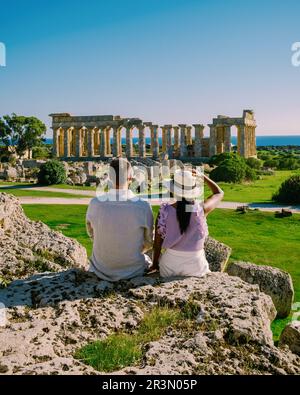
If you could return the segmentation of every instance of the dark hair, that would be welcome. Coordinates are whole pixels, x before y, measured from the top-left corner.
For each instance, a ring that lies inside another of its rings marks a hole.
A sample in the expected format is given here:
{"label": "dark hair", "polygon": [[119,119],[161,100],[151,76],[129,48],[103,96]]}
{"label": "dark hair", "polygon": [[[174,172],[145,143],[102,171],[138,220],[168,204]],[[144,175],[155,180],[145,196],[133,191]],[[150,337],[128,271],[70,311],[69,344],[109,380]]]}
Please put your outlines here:
{"label": "dark hair", "polygon": [[116,183],[116,185],[120,185],[124,184],[127,180],[128,178],[128,174],[131,170],[131,165],[129,161],[127,159],[123,158],[115,158],[117,159],[113,159],[110,163],[110,167],[109,172],[110,179]]}
{"label": "dark hair", "polygon": [[186,231],[190,223],[191,215],[191,211],[187,210],[187,206],[193,204],[193,202],[188,201],[184,198],[181,198],[183,199],[177,201],[176,210],[177,219],[178,221],[181,233],[182,234]]}

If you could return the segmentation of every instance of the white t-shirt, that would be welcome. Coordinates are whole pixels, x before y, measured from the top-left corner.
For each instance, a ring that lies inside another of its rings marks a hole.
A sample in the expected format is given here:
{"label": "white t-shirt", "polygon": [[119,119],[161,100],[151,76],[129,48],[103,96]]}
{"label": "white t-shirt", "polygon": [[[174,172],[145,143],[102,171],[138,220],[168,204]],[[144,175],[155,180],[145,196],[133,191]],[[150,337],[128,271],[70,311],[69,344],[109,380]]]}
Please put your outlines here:
{"label": "white t-shirt", "polygon": [[126,279],[142,275],[151,261],[142,253],[152,246],[153,236],[153,216],[150,204],[146,201],[140,200],[129,190],[116,190],[112,189],[107,193],[102,195],[100,199],[96,197],[90,202],[86,217],[92,228],[93,234],[93,251],[90,259],[91,263],[90,270],[94,272],[99,278],[110,281],[117,281],[121,279]]}

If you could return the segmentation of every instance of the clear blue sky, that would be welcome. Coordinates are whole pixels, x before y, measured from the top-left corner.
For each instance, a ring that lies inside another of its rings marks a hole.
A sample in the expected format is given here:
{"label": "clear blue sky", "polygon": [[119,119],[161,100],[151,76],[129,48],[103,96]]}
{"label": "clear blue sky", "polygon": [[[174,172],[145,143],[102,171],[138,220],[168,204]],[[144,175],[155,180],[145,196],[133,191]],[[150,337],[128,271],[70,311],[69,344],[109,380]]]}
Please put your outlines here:
{"label": "clear blue sky", "polygon": [[300,40],[299,20],[300,16],[300,2],[296,0],[251,0],[51,0],[0,0],[0,42],[5,43],[7,51],[7,68],[0,67],[0,115],[13,112],[21,114],[38,116],[49,125],[48,114],[52,112],[67,112],[84,115],[107,114],[136,117],[159,123],[187,123],[198,122],[206,124],[217,114],[239,116],[244,108],[255,109],[258,126],[258,134],[300,134],[300,69],[291,65],[291,44]]}

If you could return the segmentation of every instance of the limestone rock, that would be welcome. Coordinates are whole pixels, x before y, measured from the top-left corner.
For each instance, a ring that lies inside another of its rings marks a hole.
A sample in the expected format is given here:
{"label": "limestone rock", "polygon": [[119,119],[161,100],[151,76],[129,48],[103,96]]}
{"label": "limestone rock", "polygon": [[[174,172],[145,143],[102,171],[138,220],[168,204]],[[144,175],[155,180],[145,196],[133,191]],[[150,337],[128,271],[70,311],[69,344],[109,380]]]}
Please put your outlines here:
{"label": "limestone rock", "polygon": [[69,171],[68,179],[69,177],[75,185],[82,185],[86,182],[87,178],[87,177],[86,173],[85,173],[83,168],[78,168],[74,171]]}
{"label": "limestone rock", "polygon": [[17,179],[18,175],[17,169],[15,167],[9,166],[4,170],[4,179],[7,181],[15,181]]}
{"label": "limestone rock", "polygon": [[62,233],[52,230],[47,226],[41,222],[32,221],[27,218],[17,198],[11,195],[0,193],[0,276],[2,280],[9,281],[43,271],[60,271],[64,268],[75,267],[87,267],[87,257],[86,250],[76,241],[66,237]]}
{"label": "limestone rock", "polygon": [[209,264],[210,270],[214,272],[217,271],[224,271],[226,265],[230,256],[231,252],[231,248],[228,246],[216,240],[209,236],[208,236],[205,242],[205,252],[207,260]]}
{"label": "limestone rock", "polygon": [[[0,329],[0,355],[3,374],[101,374],[73,356],[77,349],[93,341],[104,339],[111,333],[124,330],[132,332],[139,326],[146,311],[156,306],[167,306],[188,309],[191,322],[186,328],[173,325],[158,339],[147,344],[144,353],[143,366],[129,366],[113,374],[300,374],[300,358],[287,349],[277,349],[273,344],[270,323],[276,313],[270,297],[260,292],[257,285],[248,284],[236,277],[231,277],[224,273],[212,273],[203,278],[170,279],[166,281],[146,277],[110,284],[97,278],[94,274],[75,269],[62,272],[38,274],[26,279],[13,281],[7,288],[0,290],[0,301],[6,305],[7,325]],[[206,312],[204,322],[197,324],[196,319],[199,309]]]}
{"label": "limestone rock", "polygon": [[276,311],[270,297],[259,292],[258,286],[246,284],[238,278],[231,277],[224,273],[211,273],[202,278],[187,278],[183,280],[176,279],[161,283],[159,287],[148,285],[131,290],[131,294],[136,298],[149,302],[172,306],[190,304],[194,307],[198,314],[201,309],[206,310],[205,319],[206,325],[215,327],[222,332],[224,337],[231,343],[246,343],[250,340],[257,341],[263,344],[273,344],[272,333],[268,324],[276,317]]}
{"label": "limestone rock", "polygon": [[286,326],[281,334],[279,342],[280,346],[287,345],[292,352],[298,355],[300,355],[300,321],[293,321]]}
{"label": "limestone rock", "polygon": [[276,308],[278,317],[283,318],[287,317],[291,310],[294,296],[294,292],[292,280],[290,274],[274,267],[266,266],[260,266],[252,263],[242,262],[232,262],[227,269],[227,273],[233,276],[237,276],[251,284],[258,284],[261,291],[265,293],[271,297]]}

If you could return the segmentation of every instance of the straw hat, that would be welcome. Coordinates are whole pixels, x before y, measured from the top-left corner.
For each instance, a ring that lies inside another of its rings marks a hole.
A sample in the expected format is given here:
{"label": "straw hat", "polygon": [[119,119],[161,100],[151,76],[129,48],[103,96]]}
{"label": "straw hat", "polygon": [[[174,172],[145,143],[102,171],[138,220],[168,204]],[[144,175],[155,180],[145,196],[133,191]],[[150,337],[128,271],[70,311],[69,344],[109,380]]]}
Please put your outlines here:
{"label": "straw hat", "polygon": [[170,192],[177,196],[184,198],[188,200],[190,199],[194,199],[198,197],[202,194],[202,188],[197,185],[197,180],[190,170],[177,170],[174,174],[174,179],[165,181],[163,184]]}

